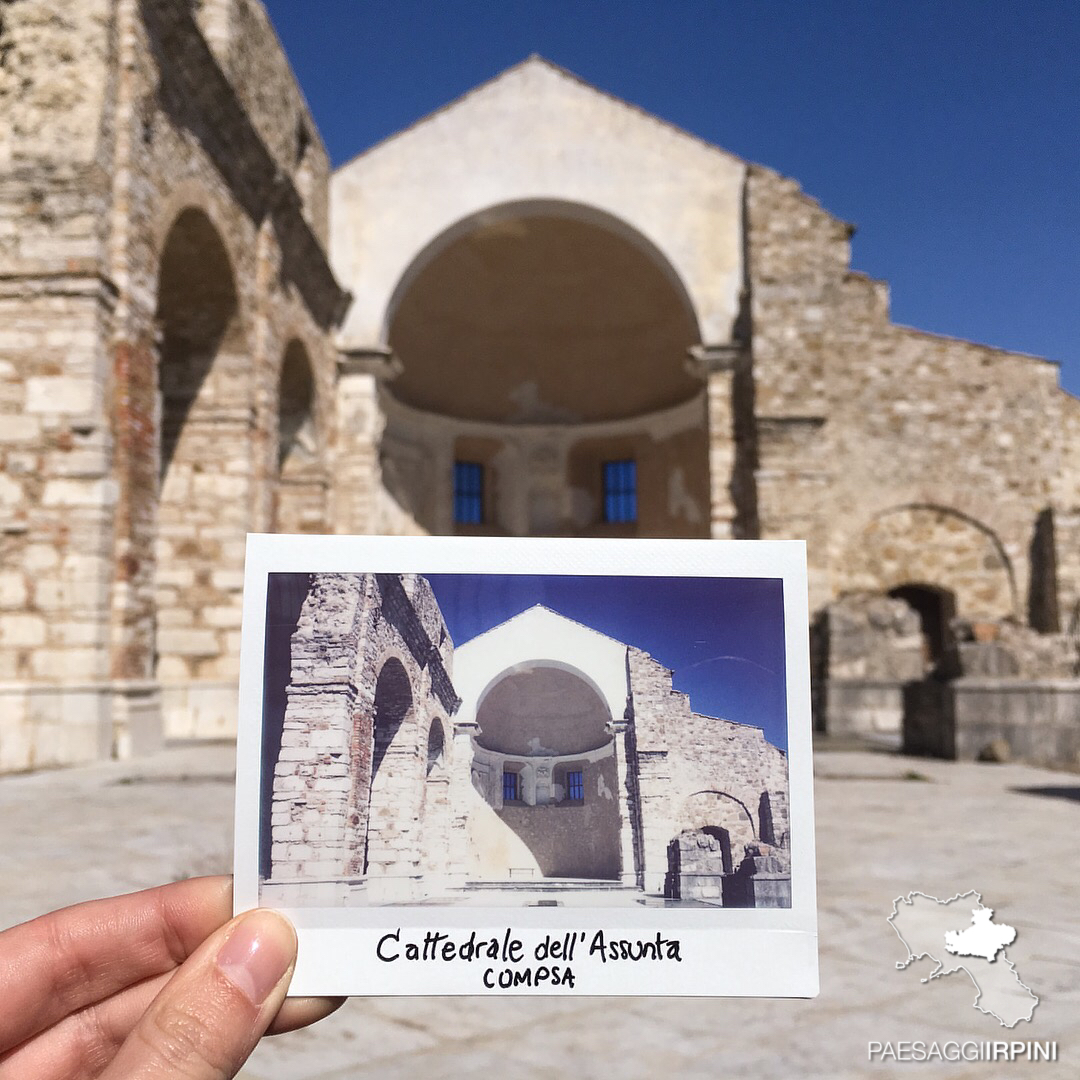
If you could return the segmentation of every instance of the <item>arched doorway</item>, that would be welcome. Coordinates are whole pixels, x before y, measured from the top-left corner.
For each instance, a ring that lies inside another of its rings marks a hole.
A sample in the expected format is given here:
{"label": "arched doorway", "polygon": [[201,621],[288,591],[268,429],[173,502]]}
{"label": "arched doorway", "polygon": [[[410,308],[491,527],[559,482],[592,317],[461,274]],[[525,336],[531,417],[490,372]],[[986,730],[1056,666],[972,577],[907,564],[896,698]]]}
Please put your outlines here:
{"label": "arched doorway", "polygon": [[[430,532],[687,536],[708,534],[708,452],[702,384],[685,369],[687,349],[701,340],[694,312],[674,271],[650,244],[617,220],[585,207],[550,202],[501,207],[457,225],[422,253],[403,278],[388,318],[387,340],[402,369],[382,394],[387,423],[382,446],[382,473],[390,499],[408,518]],[[620,502],[609,497],[616,479],[626,490]]]}
{"label": "arched doorway", "polygon": [[952,591],[937,586],[925,584],[905,584],[889,591],[888,596],[906,602],[918,615],[923,643],[923,658],[926,674],[941,677],[948,677],[955,673],[955,646],[952,624],[956,614],[956,598]]}
{"label": "arched doorway", "polygon": [[238,673],[238,651],[235,640],[240,623],[244,542],[250,519],[251,469],[250,453],[251,373],[232,262],[217,229],[203,211],[191,208],[179,214],[164,243],[160,266],[157,312],[161,335],[159,372],[160,414],[160,471],[156,539],[156,673],[162,684],[165,734],[174,737],[229,734],[235,724],[235,679]]}
{"label": "arched doorway", "polygon": [[577,673],[550,665],[519,665],[494,682],[479,704],[476,716],[480,731],[474,742],[474,768],[489,778],[484,798],[530,852],[533,862],[529,868],[505,865],[502,876],[512,879],[527,870],[548,878],[619,879],[621,869],[618,783],[609,710],[597,691]]}

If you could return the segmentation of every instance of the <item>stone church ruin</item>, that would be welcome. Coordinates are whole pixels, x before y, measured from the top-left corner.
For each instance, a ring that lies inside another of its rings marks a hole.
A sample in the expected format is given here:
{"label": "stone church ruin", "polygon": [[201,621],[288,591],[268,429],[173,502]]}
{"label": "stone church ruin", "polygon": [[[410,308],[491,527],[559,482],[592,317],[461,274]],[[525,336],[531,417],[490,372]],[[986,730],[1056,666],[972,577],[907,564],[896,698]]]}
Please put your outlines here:
{"label": "stone church ruin", "polygon": [[244,534],[266,532],[806,539],[809,559],[817,725],[837,735],[880,735],[947,758],[1004,755],[1073,766],[1080,762],[1080,403],[1060,388],[1054,363],[893,324],[887,285],[850,269],[852,228],[775,170],[742,160],[532,57],[334,170],[265,10],[256,0],[20,0],[0,5],[0,659],[0,772],[149,752],[165,738],[225,738],[235,733]]}
{"label": "stone church ruin", "polygon": [[790,907],[791,897],[787,757],[756,727],[695,713],[686,695],[672,689],[672,672],[635,646],[618,641],[537,605],[459,646],[452,642],[431,586],[423,576],[384,574],[273,574],[269,580],[260,852],[263,901],[286,906],[372,904],[426,900],[449,904],[480,893],[490,903],[568,903],[602,891],[607,903],[682,902],[729,907]]}

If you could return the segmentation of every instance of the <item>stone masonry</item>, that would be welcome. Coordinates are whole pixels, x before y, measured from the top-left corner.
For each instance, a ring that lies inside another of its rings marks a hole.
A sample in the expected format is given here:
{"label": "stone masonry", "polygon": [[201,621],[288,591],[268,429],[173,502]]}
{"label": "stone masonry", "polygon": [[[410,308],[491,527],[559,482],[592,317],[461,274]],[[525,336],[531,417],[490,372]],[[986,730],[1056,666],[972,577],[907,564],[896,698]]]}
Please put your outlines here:
{"label": "stone masonry", "polygon": [[15,770],[134,752],[168,736],[220,736],[234,731],[244,533],[284,524],[322,531],[327,514],[323,446],[310,470],[305,513],[293,513],[279,473],[292,448],[283,444],[282,369],[287,355],[303,368],[318,440],[324,442],[335,360],[329,336],[346,300],[325,259],[327,155],[264,11],[258,3],[151,0],[21,0],[0,7],[0,389],[0,769]]}
{"label": "stone masonry", "polygon": [[270,719],[264,745],[264,769],[272,770],[269,862],[275,883],[332,881],[342,888],[390,873],[407,879],[419,876],[439,852],[426,845],[432,832],[445,835],[446,823],[432,822],[432,815],[449,815],[449,806],[429,781],[429,746],[448,746],[448,721],[457,705],[448,671],[453,647],[427,582],[415,576],[319,574],[314,577],[292,635],[284,716]]}
{"label": "stone masonry", "polygon": [[[272,577],[270,634],[287,642],[284,697],[268,696],[264,717],[263,784],[263,896],[287,905],[329,905],[460,898],[469,890],[519,883],[531,853],[537,864],[527,878],[535,887],[540,877],[613,880],[650,895],[728,906],[791,906],[787,756],[764,739],[761,729],[692,712],[686,696],[672,689],[672,672],[639,649],[610,641],[621,678],[625,713],[581,713],[578,704],[593,694],[580,681],[606,682],[594,659],[582,654],[577,673],[558,668],[557,695],[579,719],[579,731],[565,731],[565,716],[557,707],[526,752],[506,745],[509,708],[520,688],[500,697],[498,687],[532,687],[537,699],[523,703],[523,715],[543,717],[551,682],[520,682],[525,671],[551,671],[542,634],[536,635],[534,665],[498,661],[484,673],[486,709],[459,697],[453,681],[454,647],[428,581],[418,575],[318,574],[286,587],[307,589],[295,620],[273,615],[277,585]],[[594,714],[607,733],[598,747],[558,746],[560,739],[578,740]],[[469,644],[474,665],[478,643],[498,658],[499,626]],[[562,761],[580,770],[581,790],[570,790]],[[568,621],[546,610],[540,617],[558,633]],[[606,778],[588,766],[615,758]],[[267,687],[284,675],[268,662]]]}
{"label": "stone masonry", "polygon": [[[244,534],[250,531],[776,538],[807,540],[814,618],[865,597],[898,599],[919,616],[919,635],[957,655],[950,621],[996,629],[1000,647],[1068,655],[1080,622],[1080,403],[1061,390],[1052,362],[893,325],[886,285],[850,269],[852,228],[774,170],[741,160],[532,57],[336,170],[259,0],[7,0],[0,4],[0,764],[4,772],[137,753],[168,737],[222,737],[234,732]],[[858,691],[825,633],[818,666],[818,722],[837,730],[898,734],[906,721],[902,675],[888,689]],[[602,476],[607,462],[634,462],[634,515],[611,520]],[[1009,722],[995,734],[1032,754],[1038,694],[1009,698]],[[1029,677],[1047,681],[1066,729],[1080,726],[1080,682],[1059,667]],[[476,465],[482,478],[476,517],[462,521],[455,504],[455,462]],[[874,663],[904,667],[907,633],[894,664],[866,637]],[[990,677],[1004,693],[1007,664]]]}

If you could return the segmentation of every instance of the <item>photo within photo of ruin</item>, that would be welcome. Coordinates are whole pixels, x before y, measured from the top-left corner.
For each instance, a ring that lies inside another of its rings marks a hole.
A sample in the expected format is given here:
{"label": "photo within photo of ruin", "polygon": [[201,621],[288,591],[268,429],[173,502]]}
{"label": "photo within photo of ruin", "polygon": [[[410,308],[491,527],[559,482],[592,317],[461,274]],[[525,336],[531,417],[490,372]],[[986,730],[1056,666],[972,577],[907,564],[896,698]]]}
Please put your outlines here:
{"label": "photo within photo of ruin", "polygon": [[366,573],[269,573],[267,585],[259,835],[259,903],[286,908],[390,905],[761,908],[792,906],[783,581],[778,578]]}

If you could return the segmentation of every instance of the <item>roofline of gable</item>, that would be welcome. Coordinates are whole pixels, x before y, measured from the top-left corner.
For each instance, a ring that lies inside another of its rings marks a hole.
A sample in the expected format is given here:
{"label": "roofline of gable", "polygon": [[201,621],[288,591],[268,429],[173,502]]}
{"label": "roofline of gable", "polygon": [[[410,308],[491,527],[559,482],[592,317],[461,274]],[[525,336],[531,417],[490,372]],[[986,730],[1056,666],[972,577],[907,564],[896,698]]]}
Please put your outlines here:
{"label": "roofline of gable", "polygon": [[460,644],[455,646],[455,654],[462,649],[538,609],[542,610],[564,621],[622,647],[624,649],[630,647],[630,643],[624,642],[585,624],[541,603],[535,603],[518,613]]}
{"label": "roofline of gable", "polygon": [[642,106],[622,98],[593,84],[574,72],[535,52],[476,85],[455,98],[413,121],[405,127],[384,137],[351,157],[333,170],[333,175],[341,172],[356,162],[393,141],[415,130],[515,72],[531,64],[539,63],[555,73],[587,90],[639,115],[646,120],[694,142],[708,150],[744,166],[754,164],[720,146],[647,110]]}

